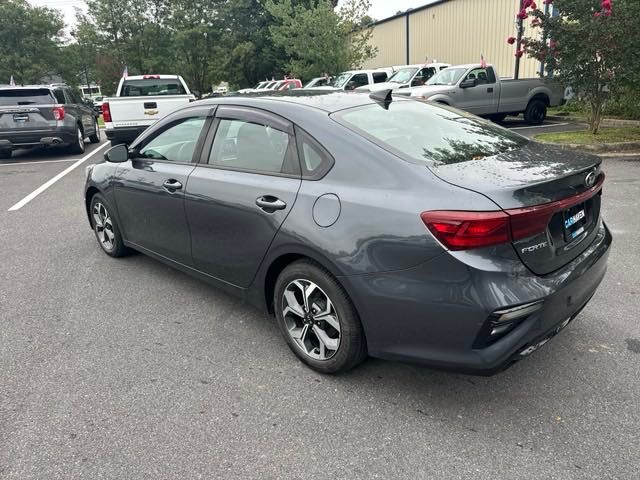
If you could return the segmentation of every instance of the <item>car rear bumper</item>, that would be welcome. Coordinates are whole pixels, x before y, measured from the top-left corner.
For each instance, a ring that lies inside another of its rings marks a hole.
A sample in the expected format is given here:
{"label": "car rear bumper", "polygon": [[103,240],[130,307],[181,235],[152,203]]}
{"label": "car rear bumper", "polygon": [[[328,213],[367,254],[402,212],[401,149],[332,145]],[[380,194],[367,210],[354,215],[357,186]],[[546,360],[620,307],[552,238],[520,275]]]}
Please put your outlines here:
{"label": "car rear bumper", "polygon": [[133,142],[138,136],[148,128],[147,126],[137,126],[135,127],[122,127],[107,129],[105,130],[106,136],[112,143],[114,145],[124,143],[128,144]]}
{"label": "car rear bumper", "polygon": [[[603,222],[594,241],[581,255],[559,270],[543,277],[535,275],[521,265],[508,272],[497,268],[481,269],[464,262],[448,252],[420,266],[404,271],[341,277],[359,312],[365,330],[370,356],[422,363],[441,368],[476,374],[489,375],[502,370],[536,350],[573,320],[588,303],[605,275],[612,236]],[[507,334],[491,343],[479,342],[494,312],[507,308],[542,301],[542,307],[522,320]]]}
{"label": "car rear bumper", "polygon": [[55,129],[39,130],[19,132],[6,132],[0,133],[0,149],[9,149],[28,148],[36,146],[53,146],[64,145],[72,143],[76,140],[76,131],[73,129],[59,128]]}

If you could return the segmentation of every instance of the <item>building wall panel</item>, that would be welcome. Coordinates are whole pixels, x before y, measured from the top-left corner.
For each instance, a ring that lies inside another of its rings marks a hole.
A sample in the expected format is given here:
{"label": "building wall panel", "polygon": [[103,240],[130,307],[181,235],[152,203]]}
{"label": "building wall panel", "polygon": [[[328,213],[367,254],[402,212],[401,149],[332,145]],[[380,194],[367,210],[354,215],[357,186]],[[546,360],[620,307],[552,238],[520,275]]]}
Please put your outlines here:
{"label": "building wall panel", "polygon": [[[409,63],[419,63],[435,60],[459,64],[479,62],[482,53],[486,61],[494,65],[500,76],[505,77],[513,76],[515,64],[515,47],[506,43],[507,36],[515,35],[515,18],[519,5],[519,0],[448,0],[434,5],[428,8],[409,13]],[[366,63],[366,68],[373,68],[406,63],[406,17],[402,16],[375,26],[372,42],[379,50],[378,55]],[[525,56],[521,58],[520,78],[537,76],[540,63]],[[527,25],[527,33],[531,34],[531,29]]]}

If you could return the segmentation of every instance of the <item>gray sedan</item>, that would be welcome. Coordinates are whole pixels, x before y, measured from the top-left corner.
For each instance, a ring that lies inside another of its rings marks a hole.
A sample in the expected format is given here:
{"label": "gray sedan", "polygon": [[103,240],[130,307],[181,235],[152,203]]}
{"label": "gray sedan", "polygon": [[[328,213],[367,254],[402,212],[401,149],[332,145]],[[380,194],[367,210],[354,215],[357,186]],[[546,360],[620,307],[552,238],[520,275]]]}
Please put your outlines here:
{"label": "gray sedan", "polygon": [[445,106],[392,96],[388,91],[366,96],[341,93],[319,94],[304,91],[284,96],[214,99],[197,102],[166,117],[142,134],[130,147],[116,146],[105,154],[106,162],[88,169],[85,203],[89,221],[103,251],[115,258],[135,249],[221,288],[273,313],[291,350],[310,367],[326,374],[351,369],[369,355],[483,374],[494,373],[531,354],[569,324],[593,296],[604,275],[612,238],[600,215],[603,175],[599,158],[543,146],[474,116]]}

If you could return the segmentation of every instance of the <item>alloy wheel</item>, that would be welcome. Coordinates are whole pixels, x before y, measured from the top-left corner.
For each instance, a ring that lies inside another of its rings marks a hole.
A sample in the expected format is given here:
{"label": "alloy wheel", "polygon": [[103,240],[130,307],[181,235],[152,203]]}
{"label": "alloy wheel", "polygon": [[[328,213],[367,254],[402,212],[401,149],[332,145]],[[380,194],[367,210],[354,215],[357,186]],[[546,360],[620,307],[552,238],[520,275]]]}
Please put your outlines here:
{"label": "alloy wheel", "polygon": [[328,360],[336,354],[340,346],[341,334],[340,320],[332,302],[326,293],[316,284],[308,280],[298,279],[289,283],[284,291],[282,301],[282,313],[287,330],[297,347],[306,355],[315,360]]}
{"label": "alloy wheel", "polygon": [[78,146],[80,151],[84,151],[84,137],[81,129],[79,127],[77,130],[77,134]]}
{"label": "alloy wheel", "polygon": [[93,216],[96,234],[103,248],[108,251],[113,250],[115,241],[115,235],[111,218],[107,209],[101,202],[95,202],[93,209]]}

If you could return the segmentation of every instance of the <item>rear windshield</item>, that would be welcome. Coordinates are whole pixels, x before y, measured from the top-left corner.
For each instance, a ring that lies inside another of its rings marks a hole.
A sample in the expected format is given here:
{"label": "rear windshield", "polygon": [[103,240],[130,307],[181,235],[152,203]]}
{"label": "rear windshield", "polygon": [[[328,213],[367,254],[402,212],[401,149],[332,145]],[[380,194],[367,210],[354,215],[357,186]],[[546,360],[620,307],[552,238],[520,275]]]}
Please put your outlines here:
{"label": "rear windshield", "polygon": [[186,94],[186,91],[178,79],[141,79],[139,80],[125,80],[123,83],[122,90],[120,94],[121,97],[138,96],[182,95]]}
{"label": "rear windshield", "polygon": [[479,159],[520,148],[528,143],[527,139],[495,124],[464,112],[440,105],[420,101],[394,100],[387,110],[376,104],[345,110],[331,116],[344,125],[384,148],[412,162],[440,165],[458,163]]}
{"label": "rear windshield", "polygon": [[55,102],[52,97],[49,89],[15,89],[17,90],[2,89],[0,92],[0,106],[40,105],[56,103]]}

